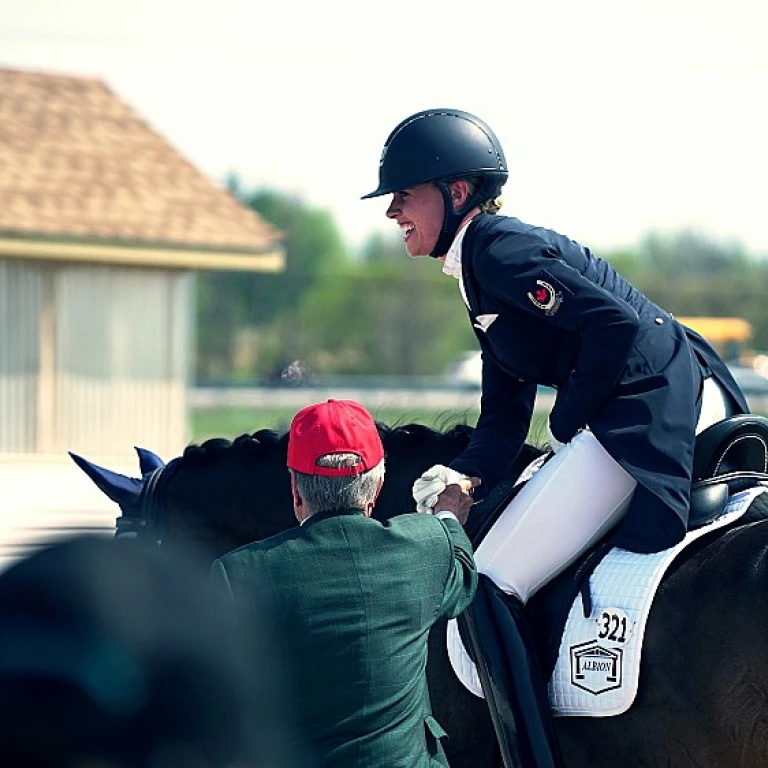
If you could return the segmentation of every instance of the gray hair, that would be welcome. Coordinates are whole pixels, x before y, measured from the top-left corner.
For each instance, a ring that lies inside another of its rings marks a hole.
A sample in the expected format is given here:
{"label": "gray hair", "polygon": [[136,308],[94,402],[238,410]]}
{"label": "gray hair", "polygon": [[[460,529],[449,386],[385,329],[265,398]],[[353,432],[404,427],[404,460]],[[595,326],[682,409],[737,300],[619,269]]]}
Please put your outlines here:
{"label": "gray hair", "polygon": [[[493,215],[500,211],[502,204],[502,200],[499,198],[491,198],[480,203],[478,207],[480,208],[481,212]],[[482,177],[478,176],[475,176],[465,179],[470,189],[470,194],[474,193],[483,181]]]}
{"label": "gray hair", "polygon": [[[379,485],[383,480],[385,472],[384,459],[379,464],[367,471],[357,475],[333,476],[311,475],[293,470],[298,492],[312,512],[327,511],[337,511],[345,509],[365,509],[375,500]],[[360,460],[360,456],[353,453],[334,453],[319,457],[317,461],[318,466],[333,467],[355,466]]]}

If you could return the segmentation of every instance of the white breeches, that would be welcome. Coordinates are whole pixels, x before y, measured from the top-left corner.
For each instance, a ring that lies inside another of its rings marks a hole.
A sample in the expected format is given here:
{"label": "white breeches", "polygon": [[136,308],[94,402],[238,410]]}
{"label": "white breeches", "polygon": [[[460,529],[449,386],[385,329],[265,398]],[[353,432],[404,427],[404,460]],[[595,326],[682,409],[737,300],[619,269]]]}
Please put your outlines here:
{"label": "white breeches", "polygon": [[[627,510],[637,482],[608,454],[589,429],[584,429],[558,451],[527,483],[504,510],[475,551],[475,559],[478,571],[490,577],[503,591],[514,594],[524,603],[539,589],[564,570],[619,521]],[[704,383],[701,415],[696,428],[697,433],[726,416],[725,399],[716,380],[709,378]],[[463,649],[452,645],[460,642],[454,620],[449,625],[449,655],[456,672],[469,688],[480,695],[468,679],[470,666],[474,667]]]}
{"label": "white breeches", "polygon": [[505,592],[513,593],[524,603],[537,590],[573,562],[576,557],[616,524],[626,510],[637,482],[614,461],[588,429],[584,429],[558,451],[531,479],[510,503],[487,534],[475,552],[478,571],[487,575]]}
{"label": "white breeches", "polygon": [[[504,591],[516,594],[524,604],[541,587],[560,573],[618,522],[626,511],[637,483],[605,450],[589,429],[583,429],[538,471],[503,511],[475,552],[478,570],[487,575]],[[711,378],[704,381],[701,414],[696,428],[697,433],[726,416],[725,400],[717,382]]]}

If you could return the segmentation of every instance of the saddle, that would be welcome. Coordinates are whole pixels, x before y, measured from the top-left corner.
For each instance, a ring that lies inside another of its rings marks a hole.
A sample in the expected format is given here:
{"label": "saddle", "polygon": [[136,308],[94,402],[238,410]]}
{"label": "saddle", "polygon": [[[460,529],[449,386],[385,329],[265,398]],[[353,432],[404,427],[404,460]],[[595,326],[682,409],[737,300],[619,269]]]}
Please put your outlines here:
{"label": "saddle", "polygon": [[697,436],[694,451],[690,510],[688,529],[694,530],[710,522],[722,513],[729,495],[753,486],[768,479],[768,419],[755,414],[743,414],[730,417],[709,427]]}
{"label": "saddle", "polygon": [[[762,483],[768,483],[768,418],[753,414],[741,414],[729,417],[709,427],[698,435],[695,443],[688,531],[696,530],[709,524],[723,513],[730,495]],[[550,676],[557,657],[564,624],[573,601],[580,593],[585,603],[585,613],[589,611],[589,577],[612,547],[610,532],[563,573],[536,593],[526,605],[526,616],[536,641],[542,673],[546,679]],[[760,497],[734,525],[741,525],[768,518],[768,503]],[[512,493],[499,511],[494,510],[495,520],[513,497]],[[720,529],[717,536],[727,529]]]}
{"label": "saddle", "polygon": [[[557,662],[564,627],[576,599],[581,592],[585,616],[591,616],[590,576],[613,547],[610,533],[563,573],[539,591],[524,607],[513,596],[505,595],[489,579],[481,580],[474,604],[459,618],[458,627],[464,646],[475,663],[488,703],[504,765],[561,766],[562,761],[545,694],[539,683],[551,678]],[[723,517],[730,495],[768,483],[768,419],[750,413],[731,417],[708,428],[697,437],[694,454],[689,533],[717,521],[722,530],[768,517],[768,494],[759,491],[745,513],[734,523],[732,513]],[[467,531],[475,547],[523,485],[512,480],[488,498]],[[529,681],[524,671],[532,665],[539,668]],[[719,533],[701,530],[698,535],[704,540]]]}

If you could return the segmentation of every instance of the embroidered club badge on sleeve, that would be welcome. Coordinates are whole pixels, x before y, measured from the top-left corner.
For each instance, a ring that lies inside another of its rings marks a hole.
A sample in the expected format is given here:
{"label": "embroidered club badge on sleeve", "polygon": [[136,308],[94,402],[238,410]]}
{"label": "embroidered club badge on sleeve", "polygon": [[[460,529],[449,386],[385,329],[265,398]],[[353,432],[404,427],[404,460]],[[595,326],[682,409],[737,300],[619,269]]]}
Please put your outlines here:
{"label": "embroidered club badge on sleeve", "polygon": [[537,279],[532,287],[528,290],[527,295],[528,298],[534,306],[541,310],[547,315],[552,316],[557,312],[563,301],[563,292],[556,289],[551,283],[541,279]]}

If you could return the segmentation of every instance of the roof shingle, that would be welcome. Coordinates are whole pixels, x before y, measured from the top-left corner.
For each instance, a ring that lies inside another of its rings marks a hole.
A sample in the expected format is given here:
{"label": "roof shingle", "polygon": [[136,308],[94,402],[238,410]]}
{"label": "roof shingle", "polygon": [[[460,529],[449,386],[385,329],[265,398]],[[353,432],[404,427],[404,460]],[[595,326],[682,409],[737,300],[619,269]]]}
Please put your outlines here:
{"label": "roof shingle", "polygon": [[78,239],[107,242],[237,250],[257,252],[274,248],[281,238],[279,232],[196,169],[100,80],[87,78],[0,68],[0,233],[11,236]]}

